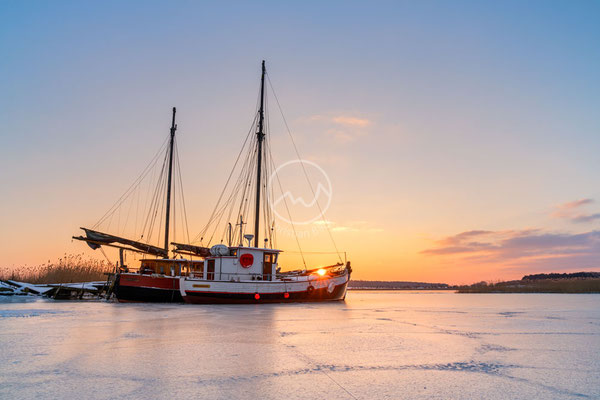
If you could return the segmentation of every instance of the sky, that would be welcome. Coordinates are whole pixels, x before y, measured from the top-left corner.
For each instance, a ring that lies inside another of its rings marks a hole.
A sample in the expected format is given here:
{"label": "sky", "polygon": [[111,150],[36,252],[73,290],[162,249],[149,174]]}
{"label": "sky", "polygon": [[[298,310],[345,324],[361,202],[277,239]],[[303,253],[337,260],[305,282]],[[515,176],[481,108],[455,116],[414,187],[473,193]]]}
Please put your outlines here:
{"label": "sky", "polygon": [[[177,134],[188,221],[193,236],[205,226],[254,117],[260,76],[260,60],[267,61],[268,74],[301,157],[318,165],[330,180],[331,201],[323,219],[300,226],[303,251],[327,252],[336,247],[352,262],[355,279],[420,281],[458,283],[517,279],[528,273],[600,270],[600,157],[600,3],[592,1],[452,1],[204,2],[196,1],[1,1],[0,8],[0,267],[42,264],[76,252],[101,260],[104,256],[71,239],[81,227],[94,225],[140,173],[168,136],[172,106],[177,106]],[[274,162],[278,166],[297,158],[272,93],[268,92],[269,120]],[[279,245],[290,256],[284,268],[298,266],[297,246],[282,220]],[[314,266],[336,261],[330,256],[313,254],[308,261]],[[283,183],[299,191],[301,177],[290,175]],[[335,247],[323,225],[329,225]]]}

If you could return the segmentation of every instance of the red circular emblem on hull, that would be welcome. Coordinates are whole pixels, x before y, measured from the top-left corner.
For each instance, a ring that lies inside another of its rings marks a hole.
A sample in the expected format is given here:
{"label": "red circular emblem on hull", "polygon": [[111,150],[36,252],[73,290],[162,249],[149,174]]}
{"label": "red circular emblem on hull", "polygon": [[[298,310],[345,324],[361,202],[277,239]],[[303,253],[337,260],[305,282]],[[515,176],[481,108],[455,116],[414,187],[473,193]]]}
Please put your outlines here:
{"label": "red circular emblem on hull", "polygon": [[243,253],[240,257],[240,263],[242,267],[246,268],[250,267],[253,263],[253,255],[248,253],[244,254]]}

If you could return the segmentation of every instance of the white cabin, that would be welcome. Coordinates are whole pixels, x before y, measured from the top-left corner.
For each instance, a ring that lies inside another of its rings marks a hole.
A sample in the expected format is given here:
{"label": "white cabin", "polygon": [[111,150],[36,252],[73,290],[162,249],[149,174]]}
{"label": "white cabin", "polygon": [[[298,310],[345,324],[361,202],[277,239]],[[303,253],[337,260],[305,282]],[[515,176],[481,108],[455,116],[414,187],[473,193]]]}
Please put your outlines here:
{"label": "white cabin", "polygon": [[278,264],[278,256],[281,250],[262,248],[237,246],[239,247],[228,247],[224,245],[216,245],[211,248],[211,255],[204,258],[204,269],[202,277],[196,276],[205,280],[230,281],[238,282],[241,281],[271,281],[276,279],[276,273]]}

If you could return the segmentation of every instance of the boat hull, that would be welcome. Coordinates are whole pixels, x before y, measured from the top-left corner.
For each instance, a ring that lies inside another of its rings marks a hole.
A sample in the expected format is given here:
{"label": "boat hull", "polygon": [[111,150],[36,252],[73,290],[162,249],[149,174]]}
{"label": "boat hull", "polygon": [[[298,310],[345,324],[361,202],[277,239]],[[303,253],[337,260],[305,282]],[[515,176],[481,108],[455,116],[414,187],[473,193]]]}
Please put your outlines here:
{"label": "boat hull", "polygon": [[134,274],[119,274],[115,286],[114,292],[119,302],[147,302],[172,303],[183,302],[179,286],[179,277],[161,276]]}
{"label": "boat hull", "polygon": [[341,301],[345,299],[348,280],[347,275],[335,279],[312,282],[291,283],[271,282],[244,283],[230,282],[190,280],[182,279],[182,296],[185,303],[194,304],[241,304],[274,303],[312,302]]}

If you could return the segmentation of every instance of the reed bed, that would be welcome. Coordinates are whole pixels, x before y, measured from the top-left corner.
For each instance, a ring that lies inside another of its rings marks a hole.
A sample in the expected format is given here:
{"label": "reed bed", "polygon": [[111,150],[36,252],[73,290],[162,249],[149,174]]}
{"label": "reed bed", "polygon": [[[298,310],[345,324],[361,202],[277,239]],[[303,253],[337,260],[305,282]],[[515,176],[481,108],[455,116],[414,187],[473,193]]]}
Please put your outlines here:
{"label": "reed bed", "polygon": [[64,283],[99,281],[107,279],[106,273],[110,272],[114,272],[114,267],[104,260],[98,260],[87,258],[82,254],[66,254],[56,262],[50,262],[34,266],[4,267],[0,267],[0,279],[5,280],[11,280],[35,284]]}

